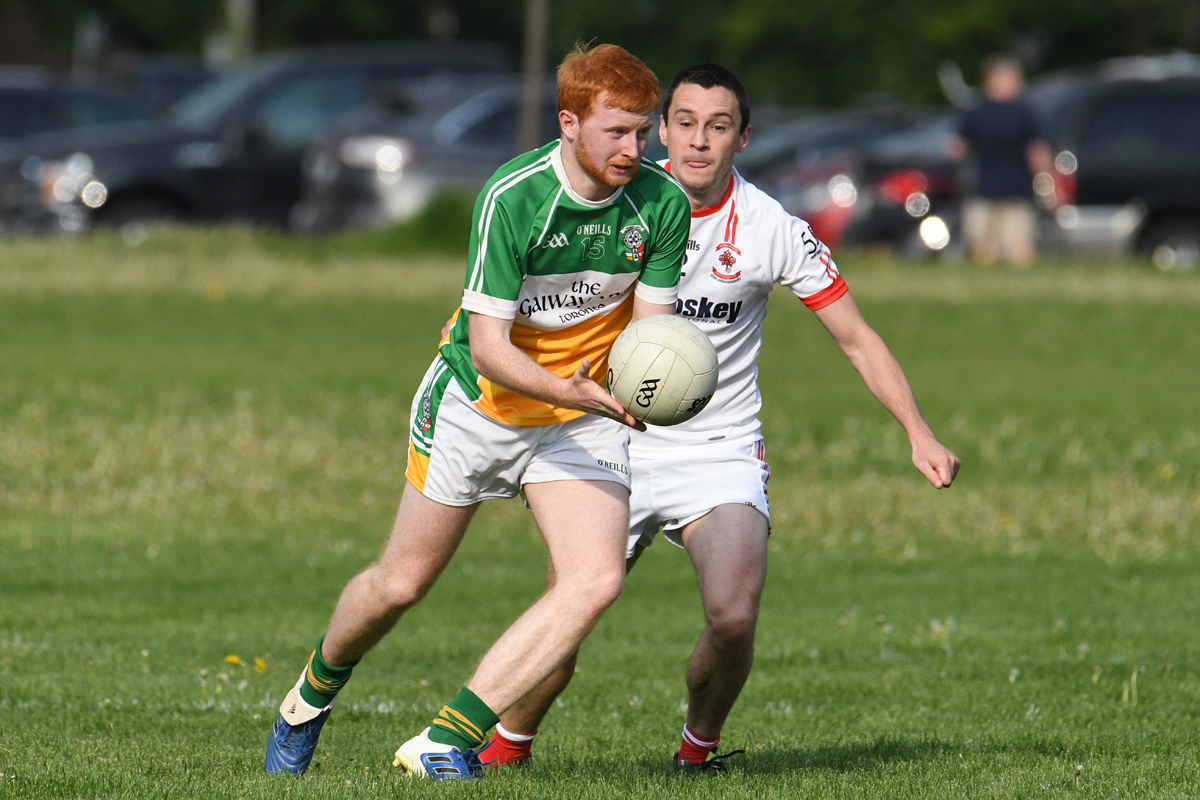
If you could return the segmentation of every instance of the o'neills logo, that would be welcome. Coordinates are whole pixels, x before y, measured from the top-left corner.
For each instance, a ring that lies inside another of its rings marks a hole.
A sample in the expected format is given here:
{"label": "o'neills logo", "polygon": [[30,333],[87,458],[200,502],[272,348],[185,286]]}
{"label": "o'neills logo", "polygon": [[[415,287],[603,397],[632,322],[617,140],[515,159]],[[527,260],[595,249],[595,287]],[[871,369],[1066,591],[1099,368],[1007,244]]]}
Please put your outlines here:
{"label": "o'neills logo", "polygon": [[596,460],[598,465],[624,475],[629,475],[629,469],[627,465],[600,459]]}

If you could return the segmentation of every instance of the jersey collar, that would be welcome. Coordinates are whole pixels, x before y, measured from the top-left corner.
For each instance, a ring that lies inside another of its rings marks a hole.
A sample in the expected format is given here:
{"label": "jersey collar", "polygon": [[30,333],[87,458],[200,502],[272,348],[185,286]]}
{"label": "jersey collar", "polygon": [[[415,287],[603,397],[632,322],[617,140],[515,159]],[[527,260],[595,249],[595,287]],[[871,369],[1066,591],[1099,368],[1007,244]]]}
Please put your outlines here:
{"label": "jersey collar", "polygon": [[[716,213],[722,209],[729,200],[732,195],[736,178],[736,170],[731,170],[729,182],[726,190],[722,198],[719,203],[713,206],[691,212],[691,218],[702,218]],[[671,171],[670,162],[668,158],[663,165],[669,173]]]}
{"label": "jersey collar", "polygon": [[561,140],[551,153],[550,160],[555,174],[568,197],[576,203],[586,208],[601,208],[610,205],[619,199],[623,193],[624,187],[619,187],[606,199],[599,201],[591,201],[578,194],[572,187],[564,167],[561,153],[562,145]]}

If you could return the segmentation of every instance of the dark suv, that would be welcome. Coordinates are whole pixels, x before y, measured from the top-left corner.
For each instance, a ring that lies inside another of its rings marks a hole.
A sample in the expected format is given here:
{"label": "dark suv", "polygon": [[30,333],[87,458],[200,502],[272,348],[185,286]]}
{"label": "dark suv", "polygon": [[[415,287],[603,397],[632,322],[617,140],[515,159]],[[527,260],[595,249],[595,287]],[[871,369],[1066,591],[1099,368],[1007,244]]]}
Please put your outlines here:
{"label": "dark suv", "polygon": [[267,56],[248,69],[220,77],[183,98],[163,121],[103,128],[94,132],[51,134],[33,138],[24,152],[0,162],[0,197],[7,201],[0,212],[67,228],[167,218],[214,219],[230,218],[283,225],[301,193],[301,158],[310,141],[364,109],[383,104],[401,109],[406,105],[405,87],[413,81],[454,81],[456,76],[508,72],[511,62],[502,47],[466,42],[449,44],[412,43],[322,48]]}
{"label": "dark suv", "polygon": [[1107,63],[1097,74],[1076,81],[1041,108],[1057,152],[1054,178],[1034,186],[1056,208],[1046,241],[1068,254],[1118,255],[1132,250],[1149,254],[1160,269],[1193,268],[1200,260],[1200,58],[1184,56],[1120,60]]}

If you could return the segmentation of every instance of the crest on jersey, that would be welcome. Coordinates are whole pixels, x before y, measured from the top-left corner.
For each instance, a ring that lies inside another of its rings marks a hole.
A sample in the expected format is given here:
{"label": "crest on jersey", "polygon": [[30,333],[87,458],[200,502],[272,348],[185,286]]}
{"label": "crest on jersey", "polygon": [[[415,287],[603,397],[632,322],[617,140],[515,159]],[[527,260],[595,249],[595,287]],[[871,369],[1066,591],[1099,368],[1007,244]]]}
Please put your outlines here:
{"label": "crest on jersey", "polygon": [[648,237],[648,231],[640,225],[632,224],[622,228],[620,232],[621,242],[625,250],[624,255],[628,261],[640,261],[644,258],[645,244]]}
{"label": "crest on jersey", "polygon": [[719,265],[712,268],[712,277],[722,283],[733,283],[739,281],[741,276],[741,271],[736,269],[737,259],[742,253],[733,245],[727,242],[717,246],[718,259]]}

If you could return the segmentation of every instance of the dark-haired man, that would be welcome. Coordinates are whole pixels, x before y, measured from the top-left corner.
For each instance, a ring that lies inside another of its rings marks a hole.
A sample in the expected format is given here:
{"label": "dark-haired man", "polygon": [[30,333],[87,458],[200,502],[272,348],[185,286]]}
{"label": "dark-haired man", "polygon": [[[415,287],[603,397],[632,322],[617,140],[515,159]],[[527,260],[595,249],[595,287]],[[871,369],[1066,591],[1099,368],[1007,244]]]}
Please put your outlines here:
{"label": "dark-haired man", "polygon": [[[688,714],[675,764],[687,770],[723,770],[721,758],[714,755],[724,723],[751,670],[755,629],[766,572],[770,520],[766,486],[769,475],[758,417],[761,401],[757,383],[757,362],[768,295],[776,283],[787,286],[817,315],[880,402],[897,418],[910,438],[913,462],[936,489],[950,486],[960,465],[957,457],[939,443],[922,416],[902,370],[882,340],[863,319],[829,253],[809,227],[740,176],[732,166],[735,154],[744,150],[750,135],[750,111],[744,87],[731,72],[712,63],[686,68],[673,81],[666,94],[658,132],[669,153],[668,167],[687,192],[692,208],[691,233],[675,312],[698,323],[712,337],[720,362],[720,385],[703,415],[671,428],[654,427],[631,435],[631,525],[627,563],[630,568],[661,527],[668,540],[686,549],[695,567],[707,624],[687,666]],[[479,754],[484,765],[514,763],[527,759],[539,723],[572,676],[574,657],[544,683],[503,714],[494,736]],[[550,568],[548,585],[557,578]]]}

